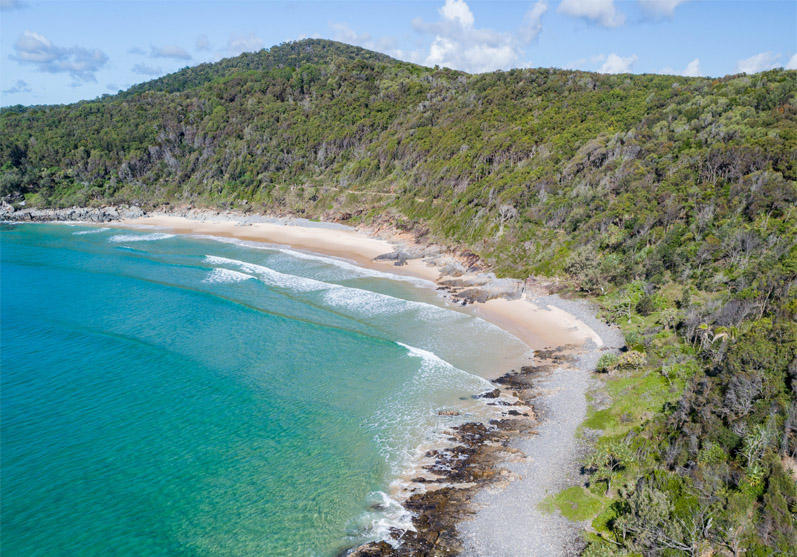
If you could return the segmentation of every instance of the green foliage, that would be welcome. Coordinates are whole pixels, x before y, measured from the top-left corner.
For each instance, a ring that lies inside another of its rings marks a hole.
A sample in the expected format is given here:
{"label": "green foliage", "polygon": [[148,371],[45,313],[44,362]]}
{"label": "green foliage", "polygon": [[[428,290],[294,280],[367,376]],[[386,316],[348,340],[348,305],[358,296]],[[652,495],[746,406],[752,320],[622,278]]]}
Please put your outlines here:
{"label": "green foliage", "polygon": [[605,353],[600,356],[596,366],[596,371],[602,373],[606,373],[616,368],[617,364],[619,360],[619,356],[614,353]]}
{"label": "green foliage", "polygon": [[591,409],[583,426],[587,428],[601,431],[610,439],[618,435],[626,433],[652,417],[656,413],[662,411],[665,404],[676,399],[680,392],[680,383],[671,384],[661,375],[656,373],[640,374],[635,373],[630,375],[608,379],[607,390],[612,402],[603,409]]}
{"label": "green foliage", "polygon": [[655,309],[653,298],[649,294],[645,293],[638,301],[635,306],[635,310],[639,315],[643,316],[647,316],[651,314]]}
{"label": "green foliage", "polygon": [[602,354],[597,363],[597,372],[605,373],[620,370],[638,369],[646,364],[646,357],[644,353],[636,350],[631,350],[620,354],[608,353]]}
{"label": "green foliage", "polygon": [[564,516],[570,520],[579,522],[587,520],[593,517],[600,512],[603,507],[604,503],[602,499],[592,494],[586,489],[579,487],[570,487],[555,495],[547,497],[540,505],[540,509],[550,513],[558,510]]}
{"label": "green foliage", "polygon": [[[550,69],[528,69],[472,75],[445,69],[426,68],[332,41],[310,39],[187,69],[100,99],[63,106],[12,107],[0,110],[0,195],[6,201],[44,206],[95,205],[108,203],[187,204],[387,224],[451,245],[466,246],[501,275],[559,275],[579,291],[595,297],[607,318],[623,327],[629,350],[618,356],[604,355],[598,365],[607,375],[608,402],[590,411],[585,427],[601,432],[597,455],[622,444],[632,453],[618,467],[594,466],[612,501],[587,552],[679,554],[707,551],[769,555],[794,545],[794,489],[783,466],[797,455],[797,324],[795,209],[797,202],[797,72],[780,70],[714,79],[654,75],[620,76]],[[594,509],[595,494],[583,491],[573,513]]]}

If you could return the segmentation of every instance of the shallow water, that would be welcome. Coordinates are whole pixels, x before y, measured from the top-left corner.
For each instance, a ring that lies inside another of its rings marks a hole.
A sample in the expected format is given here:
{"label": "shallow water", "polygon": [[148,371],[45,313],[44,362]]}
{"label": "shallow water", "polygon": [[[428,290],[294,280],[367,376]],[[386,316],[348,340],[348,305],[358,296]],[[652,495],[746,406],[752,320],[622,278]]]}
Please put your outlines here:
{"label": "shallow water", "polygon": [[[526,350],[520,342],[493,326],[447,307],[433,291],[388,274],[361,269],[349,263],[285,248],[143,231],[42,224],[4,225],[0,234],[2,327],[0,340],[2,444],[2,545],[5,554],[129,554],[331,555],[345,547],[372,538],[400,518],[400,509],[384,498],[390,486],[412,462],[418,447],[455,423],[485,415],[485,406],[470,397],[490,386],[480,375],[516,359]],[[458,417],[441,417],[438,410],[456,408],[464,413]]]}

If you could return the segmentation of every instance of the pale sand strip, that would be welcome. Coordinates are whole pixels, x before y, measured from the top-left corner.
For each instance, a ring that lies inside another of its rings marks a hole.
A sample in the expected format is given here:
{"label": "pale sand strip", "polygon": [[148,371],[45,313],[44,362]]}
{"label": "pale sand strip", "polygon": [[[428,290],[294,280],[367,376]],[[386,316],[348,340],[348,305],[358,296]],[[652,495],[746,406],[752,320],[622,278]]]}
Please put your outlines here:
{"label": "pale sand strip", "polygon": [[[200,220],[177,216],[162,216],[158,215],[120,221],[121,226],[138,227],[143,226],[160,228],[176,233],[218,236],[265,243],[285,245],[295,248],[351,260],[361,266],[386,272],[436,281],[440,276],[438,269],[418,259],[410,259],[404,266],[396,266],[390,261],[375,261],[374,257],[396,250],[396,244],[384,239],[375,238],[359,231],[333,228],[261,222],[243,224],[234,221]],[[599,347],[604,343],[593,329],[573,315],[557,307],[538,304],[528,299],[507,300],[495,299],[484,303],[475,303],[459,309],[470,312],[502,328],[522,340],[533,349],[550,348],[571,344],[580,345],[590,339]]]}

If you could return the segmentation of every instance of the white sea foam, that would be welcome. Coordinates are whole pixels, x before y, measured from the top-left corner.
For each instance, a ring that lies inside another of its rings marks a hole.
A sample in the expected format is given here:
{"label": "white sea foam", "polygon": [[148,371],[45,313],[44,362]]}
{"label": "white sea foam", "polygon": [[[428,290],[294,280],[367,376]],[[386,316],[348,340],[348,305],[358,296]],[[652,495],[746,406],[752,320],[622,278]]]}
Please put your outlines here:
{"label": "white sea foam", "polygon": [[109,241],[116,243],[139,242],[153,241],[171,238],[175,236],[173,234],[161,233],[152,233],[144,235],[126,234],[120,234],[109,237]]}
{"label": "white sea foam", "polygon": [[[396,491],[401,491],[402,478],[415,476],[428,448],[445,444],[450,435],[447,431],[452,425],[466,421],[484,421],[495,415],[496,407],[487,405],[484,399],[473,399],[469,395],[458,400],[458,396],[475,394],[493,389],[494,385],[487,380],[458,368],[430,351],[397,342],[411,357],[420,359],[420,365],[417,370],[396,392],[380,402],[378,409],[368,420],[368,425],[375,433],[375,440],[398,482]],[[451,409],[459,413],[458,417],[442,416],[437,413],[441,409]]]}
{"label": "white sea foam", "polygon": [[285,254],[298,259],[318,261],[325,264],[333,265],[337,267],[354,273],[359,276],[381,278],[400,281],[410,282],[417,285],[428,287],[434,287],[435,283],[426,279],[387,272],[360,266],[340,258],[309,253],[296,250],[289,248],[277,247],[276,249]]}
{"label": "white sea foam", "polygon": [[102,228],[85,230],[74,232],[73,231],[73,235],[85,235],[94,234],[109,230],[109,228],[105,227]]}
{"label": "white sea foam", "polygon": [[235,266],[244,272],[249,273],[255,276],[263,282],[271,286],[288,289],[299,292],[323,291],[331,287],[337,286],[310,278],[297,276],[279,272],[264,266],[228,258],[217,256],[208,255],[204,258],[207,262],[216,265],[222,265]]}
{"label": "white sea foam", "polygon": [[195,235],[195,237],[250,248],[271,251],[277,251],[295,259],[310,260],[333,266],[353,273],[357,277],[366,277],[383,278],[398,281],[409,282],[419,286],[428,287],[434,287],[435,283],[426,279],[363,267],[345,259],[296,250],[284,246],[226,237],[207,235]]}
{"label": "white sea foam", "polygon": [[388,315],[402,312],[407,309],[407,304],[402,300],[373,292],[354,288],[346,288],[335,285],[324,293],[324,302],[331,306],[360,314],[375,315],[381,314]]}
{"label": "white sea foam", "polygon": [[458,314],[428,303],[406,300],[380,293],[280,272],[265,266],[218,256],[207,255],[204,260],[214,265],[223,265],[236,267],[240,270],[253,275],[270,286],[287,289],[297,292],[323,292],[324,302],[331,306],[346,311],[369,316],[380,315],[390,315],[408,311],[416,311],[419,318],[429,320],[437,318],[456,317]]}
{"label": "white sea foam", "polygon": [[456,375],[460,375],[464,374],[468,380],[473,381],[484,386],[484,387],[492,390],[494,387],[491,382],[481,376],[475,375],[460,369],[441,358],[432,352],[425,350],[399,342],[396,343],[407,350],[410,356],[416,357],[422,359],[422,366],[421,371],[432,369],[435,370],[442,370],[453,373]]}
{"label": "white sea foam", "polygon": [[208,276],[203,281],[203,282],[215,284],[232,283],[237,283],[256,278],[255,277],[245,273],[223,268],[217,268],[212,270]]}
{"label": "white sea foam", "polygon": [[395,546],[398,540],[392,539],[391,528],[397,528],[401,530],[415,530],[412,520],[412,514],[403,507],[398,501],[382,491],[369,492],[366,503],[372,510],[367,511],[361,515],[358,521],[359,529],[367,531],[370,537],[385,540]]}
{"label": "white sea foam", "polygon": [[410,356],[419,358],[434,365],[440,365],[442,366],[455,367],[451,364],[450,364],[432,352],[415,347],[399,342],[396,343],[408,351]]}

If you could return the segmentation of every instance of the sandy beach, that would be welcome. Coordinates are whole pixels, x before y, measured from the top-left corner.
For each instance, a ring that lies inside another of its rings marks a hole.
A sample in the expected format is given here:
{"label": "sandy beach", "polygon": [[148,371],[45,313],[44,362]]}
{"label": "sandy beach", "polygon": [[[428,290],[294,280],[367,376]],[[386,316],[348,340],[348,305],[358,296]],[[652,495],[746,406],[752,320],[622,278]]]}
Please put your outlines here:
{"label": "sandy beach", "polygon": [[[285,245],[299,249],[350,260],[359,265],[369,268],[402,275],[411,276],[434,282],[444,277],[438,268],[420,259],[408,259],[404,265],[398,266],[388,260],[374,260],[378,256],[394,251],[401,241],[377,238],[360,231],[343,227],[303,226],[298,224],[274,222],[238,222],[228,219],[193,218],[168,215],[157,215],[122,220],[114,224],[133,228],[150,227],[174,233],[218,236],[265,243]],[[525,296],[514,300],[496,299],[470,304],[464,309],[498,326],[522,340],[532,349],[553,348],[566,345],[581,345],[589,340],[599,347],[603,344],[600,335],[580,319],[556,306],[539,303]]]}

